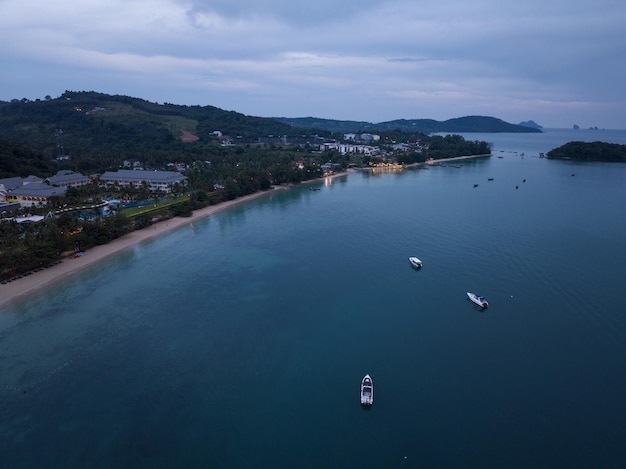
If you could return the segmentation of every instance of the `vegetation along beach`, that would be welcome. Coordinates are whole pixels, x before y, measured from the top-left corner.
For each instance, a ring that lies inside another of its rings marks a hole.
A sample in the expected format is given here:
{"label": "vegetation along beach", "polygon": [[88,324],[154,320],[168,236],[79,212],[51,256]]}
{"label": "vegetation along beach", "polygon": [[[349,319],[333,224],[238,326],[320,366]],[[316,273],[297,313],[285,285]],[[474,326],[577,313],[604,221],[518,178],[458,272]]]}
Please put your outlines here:
{"label": "vegetation along beach", "polygon": [[[338,133],[322,129],[310,135],[279,121],[236,115],[211,107],[198,108],[185,106],[159,105],[135,98],[80,92],[67,92],[58,98],[35,102],[10,102],[0,107],[0,148],[4,156],[0,172],[3,199],[1,209],[0,279],[4,285],[34,284],[36,278],[49,277],[52,266],[58,271],[93,262],[92,248],[110,243],[120,237],[138,239],[177,223],[172,217],[196,217],[206,208],[267,191],[274,187],[313,181],[355,168],[368,168],[389,164],[402,166],[429,161],[488,154],[490,149],[486,142],[466,140],[458,135],[434,136],[382,126],[383,135],[365,132]],[[490,125],[494,128],[524,132],[533,130],[491,118],[470,118],[461,122],[468,127]],[[61,128],[56,118],[63,115]]]}

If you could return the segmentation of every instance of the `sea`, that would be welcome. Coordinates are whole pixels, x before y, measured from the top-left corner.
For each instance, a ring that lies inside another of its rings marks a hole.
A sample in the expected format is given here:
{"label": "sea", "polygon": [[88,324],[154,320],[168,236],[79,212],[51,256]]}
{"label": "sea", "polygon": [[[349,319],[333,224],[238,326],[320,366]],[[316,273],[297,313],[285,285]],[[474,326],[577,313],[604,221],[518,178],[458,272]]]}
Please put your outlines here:
{"label": "sea", "polygon": [[[626,163],[585,163],[544,159],[539,155],[572,140],[626,143],[626,131],[549,129],[541,134],[463,134],[464,138],[492,142],[493,156],[386,172],[357,171],[267,194],[138,245],[0,311],[0,468],[573,468],[624,468],[626,459]],[[374,406],[365,409],[359,404],[359,382],[367,372],[374,380]],[[490,306],[482,311],[467,299],[466,291],[484,295]],[[409,255],[421,258],[424,267],[415,271],[408,262]]]}

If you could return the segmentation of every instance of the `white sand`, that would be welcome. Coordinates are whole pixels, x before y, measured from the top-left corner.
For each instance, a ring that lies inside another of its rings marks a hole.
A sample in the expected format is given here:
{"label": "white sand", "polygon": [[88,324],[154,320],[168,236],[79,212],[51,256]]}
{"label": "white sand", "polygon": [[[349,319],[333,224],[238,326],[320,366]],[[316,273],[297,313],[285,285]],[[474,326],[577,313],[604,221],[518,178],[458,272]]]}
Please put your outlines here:
{"label": "white sand", "polygon": [[[276,190],[287,189],[289,186],[278,186],[269,191],[255,193],[230,201],[225,202],[199,210],[194,211],[192,217],[176,217],[150,226],[138,231],[134,231],[109,243],[91,248],[82,256],[75,258],[66,258],[60,263],[48,268],[5,284],[0,284],[0,309],[14,301],[25,298],[43,287],[63,279],[112,255],[143,241],[159,236],[202,218],[233,206],[271,193]],[[473,158],[478,156],[469,156],[436,161],[442,162],[459,159]],[[346,176],[346,172],[334,174],[332,177]],[[318,179],[303,182],[306,183],[320,182],[324,179]]]}
{"label": "white sand", "polygon": [[0,284],[0,309],[16,300],[22,299],[45,286],[52,284],[127,248],[131,247],[143,241],[159,236],[202,218],[233,206],[271,193],[276,190],[285,189],[285,186],[278,186],[269,191],[255,193],[230,201],[225,202],[194,211],[192,217],[176,217],[130,233],[114,240],[109,243],[88,249],[84,255],[76,258],[66,258],[60,263],[5,284]]}

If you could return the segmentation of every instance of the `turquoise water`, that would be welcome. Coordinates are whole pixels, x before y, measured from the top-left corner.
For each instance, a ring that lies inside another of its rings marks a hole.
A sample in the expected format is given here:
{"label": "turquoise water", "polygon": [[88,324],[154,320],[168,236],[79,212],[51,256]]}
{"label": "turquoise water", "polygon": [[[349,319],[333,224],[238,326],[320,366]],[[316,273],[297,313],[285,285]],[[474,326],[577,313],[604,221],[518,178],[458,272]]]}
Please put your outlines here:
{"label": "turquoise water", "polygon": [[[470,135],[494,143],[494,157],[457,162],[461,165],[374,175],[361,171],[310,186],[275,192],[143,244],[0,313],[0,462],[1,467],[311,467],[622,467],[626,461],[626,296],[623,289],[626,260],[626,165],[551,161],[536,156],[571,139],[572,131],[555,131],[540,135]],[[359,407],[359,383],[364,373],[371,373],[375,386],[375,404],[369,411]],[[466,299],[465,291],[477,291],[489,300],[490,308],[481,312]],[[420,256],[425,267],[413,271],[406,258]],[[610,140],[624,144],[626,132],[613,132]]]}

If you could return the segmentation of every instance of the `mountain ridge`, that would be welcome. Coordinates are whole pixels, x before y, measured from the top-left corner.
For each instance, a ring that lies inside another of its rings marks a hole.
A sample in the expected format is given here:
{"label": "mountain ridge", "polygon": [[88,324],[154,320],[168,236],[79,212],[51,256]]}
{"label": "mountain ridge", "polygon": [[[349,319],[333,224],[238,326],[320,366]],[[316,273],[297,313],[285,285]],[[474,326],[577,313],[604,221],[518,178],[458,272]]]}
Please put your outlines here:
{"label": "mountain ridge", "polygon": [[[32,149],[34,153],[44,155],[47,161],[29,157],[27,166],[35,171],[43,162],[55,160],[73,170],[88,172],[118,167],[123,160],[138,160],[158,168],[169,161],[216,160],[230,148],[239,155],[248,150],[246,146],[259,144],[278,145],[290,140],[305,146],[324,139],[342,141],[346,133],[377,133],[384,142],[408,142],[435,132],[454,134],[465,132],[532,132],[533,129],[516,126],[495,118],[480,116],[471,116],[444,121],[445,125],[432,119],[401,119],[375,124],[362,121],[343,121],[313,118],[281,119],[249,116],[233,111],[226,111],[213,106],[162,104],[123,95],[110,95],[93,91],[66,91],[60,97],[33,101],[25,99],[0,103],[0,139],[7,141],[6,152],[21,153],[7,143],[12,142]],[[7,166],[5,173],[16,172]]]}
{"label": "mountain ridge", "polygon": [[[213,106],[161,104],[134,97],[101,93],[93,91],[67,91],[57,98],[46,97],[42,100],[15,99],[10,102],[0,101],[0,136],[25,143],[35,143],[39,149],[50,145],[49,137],[52,127],[62,128],[74,125],[79,114],[96,116],[110,127],[114,120],[116,124],[134,127],[131,131],[137,133],[136,137],[149,136],[165,141],[178,140],[185,134],[192,133],[200,139],[207,140],[213,132],[218,131],[226,135],[252,137],[262,135],[286,135],[300,133],[301,129],[307,129],[317,133],[393,132],[397,131],[410,133],[467,132],[497,133],[502,132],[542,132],[540,128],[519,124],[512,124],[495,117],[483,116],[468,116],[439,121],[432,119],[399,119],[375,123],[364,121],[341,120],[310,117],[287,118],[283,117],[259,117],[247,115],[234,111],[227,111]],[[48,145],[43,145],[44,137],[33,130],[33,126],[43,126],[48,135]],[[100,135],[97,128],[93,140],[97,145]]]}
{"label": "mountain ridge", "polygon": [[342,132],[346,133],[359,132],[394,131],[430,133],[447,132],[456,132],[471,133],[475,132],[494,133],[510,132],[515,133],[539,133],[543,131],[539,128],[508,123],[498,118],[486,116],[466,116],[440,121],[429,119],[399,119],[377,123],[362,121],[338,120],[309,117],[297,118],[275,117],[273,119],[297,128],[310,129],[318,128],[333,132]]}

